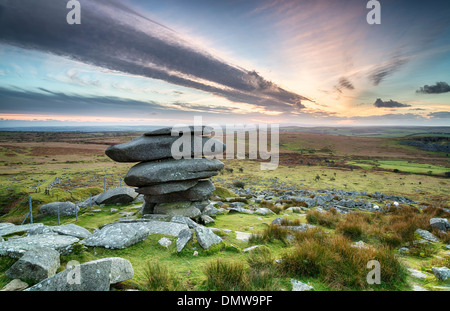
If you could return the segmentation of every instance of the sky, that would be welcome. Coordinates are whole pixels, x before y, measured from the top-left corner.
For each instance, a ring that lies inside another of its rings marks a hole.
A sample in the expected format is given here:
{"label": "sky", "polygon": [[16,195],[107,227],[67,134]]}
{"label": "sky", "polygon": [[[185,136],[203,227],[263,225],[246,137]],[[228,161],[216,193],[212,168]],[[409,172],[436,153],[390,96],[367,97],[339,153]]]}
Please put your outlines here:
{"label": "sky", "polygon": [[72,9],[66,0],[0,0],[0,127],[58,125],[169,125],[193,122],[195,116],[201,116],[204,123],[228,124],[273,123],[303,126],[352,126],[383,125],[450,126],[450,1],[380,0],[380,24],[368,24],[366,17],[373,8],[364,0],[164,0],[80,0],[80,24],[68,24],[67,17]]}

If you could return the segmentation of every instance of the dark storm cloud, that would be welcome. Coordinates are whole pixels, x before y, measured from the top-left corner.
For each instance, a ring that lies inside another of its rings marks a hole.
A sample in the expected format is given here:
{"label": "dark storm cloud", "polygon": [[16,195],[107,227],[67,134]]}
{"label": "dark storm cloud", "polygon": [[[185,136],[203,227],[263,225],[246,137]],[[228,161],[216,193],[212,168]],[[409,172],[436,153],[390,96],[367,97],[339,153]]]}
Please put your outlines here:
{"label": "dark storm cloud", "polygon": [[267,80],[254,71],[247,70],[227,63],[187,42],[172,30],[137,13],[115,0],[81,0],[81,25],[69,25],[66,21],[66,16],[69,11],[66,7],[66,1],[39,0],[0,0],[0,42],[14,45],[29,49],[35,49],[62,56],[93,65],[130,74],[163,80],[170,83],[201,90],[225,97],[232,101],[250,103],[275,110],[290,111],[294,107],[301,108],[298,103],[308,98],[286,90]]}
{"label": "dark storm cloud", "polygon": [[434,85],[425,85],[417,90],[416,93],[431,94],[438,94],[443,93],[450,92],[450,86],[448,83],[444,82],[436,82],[436,84]]}
{"label": "dark storm cloud", "polygon": [[406,59],[397,56],[390,59],[387,63],[379,65],[379,66],[370,72],[369,76],[369,80],[376,86],[380,84],[385,78],[399,70],[407,61]]}
{"label": "dark storm cloud", "polygon": [[399,102],[391,100],[387,101],[384,101],[379,98],[374,102],[374,104],[373,105],[378,108],[396,108],[411,107],[411,105],[405,104],[403,104]]}

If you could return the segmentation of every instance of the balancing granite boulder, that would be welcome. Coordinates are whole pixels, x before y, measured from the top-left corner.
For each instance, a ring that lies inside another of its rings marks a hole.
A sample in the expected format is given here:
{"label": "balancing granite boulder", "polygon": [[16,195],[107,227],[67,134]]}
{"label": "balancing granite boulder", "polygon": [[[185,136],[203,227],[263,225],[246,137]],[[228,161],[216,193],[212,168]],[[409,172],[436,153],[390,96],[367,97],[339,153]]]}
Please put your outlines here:
{"label": "balancing granite boulder", "polygon": [[[145,133],[144,136],[150,136],[167,135],[171,135],[172,131],[176,132],[177,133],[181,132],[181,127],[178,128],[174,127],[167,127],[165,128],[158,129],[150,132]],[[214,128],[209,126],[198,126],[198,128],[194,126],[189,126],[189,131],[195,135],[206,136],[210,136],[211,132],[214,131]],[[200,133],[197,133],[197,129],[202,129]]]}
{"label": "balancing granite boulder", "polygon": [[193,179],[195,180],[178,181],[163,183],[151,186],[141,187],[136,189],[137,192],[141,194],[152,195],[162,195],[175,192],[184,191],[189,189],[197,185],[198,181],[199,180]]}
{"label": "balancing granite boulder", "polygon": [[219,170],[220,170],[224,167],[224,163],[215,159],[204,159],[181,159],[179,160],[169,159],[156,162],[143,162],[134,166],[129,170],[124,179],[125,183],[130,186],[143,187],[154,185],[167,182],[179,181],[208,178],[217,175]]}
{"label": "balancing granite boulder", "polygon": [[150,203],[167,203],[187,201],[202,201],[208,199],[212,194],[215,188],[211,181],[207,180],[200,180],[197,185],[185,191],[175,192],[169,194],[161,195],[144,195],[145,202]]}
{"label": "balancing granite boulder", "polygon": [[[173,143],[181,137],[176,136],[161,135],[157,135],[153,136],[140,136],[126,143],[110,146],[105,152],[108,157],[117,162],[135,162],[159,160],[161,159],[172,158],[171,148]],[[198,148],[198,151],[194,150],[194,136],[191,136],[191,156],[211,156],[216,154],[223,153],[225,149],[225,145],[221,142],[213,138],[201,137],[200,138],[202,142],[202,148]],[[207,142],[210,147],[211,151],[204,147]],[[180,153],[184,150],[181,148]]]}

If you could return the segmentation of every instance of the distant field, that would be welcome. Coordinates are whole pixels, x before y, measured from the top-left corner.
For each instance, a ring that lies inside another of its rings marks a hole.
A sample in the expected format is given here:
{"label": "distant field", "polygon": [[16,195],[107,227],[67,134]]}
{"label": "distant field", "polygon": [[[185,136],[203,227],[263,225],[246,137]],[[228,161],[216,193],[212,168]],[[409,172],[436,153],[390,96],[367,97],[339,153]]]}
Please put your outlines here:
{"label": "distant field", "polygon": [[[258,161],[246,160],[224,159],[227,168],[235,169],[232,173],[225,171],[212,179],[216,185],[231,186],[236,179],[245,181],[248,186],[257,187],[275,186],[281,182],[297,187],[311,189],[337,189],[373,192],[378,191],[393,194],[401,194],[421,199],[429,198],[435,200],[448,199],[449,179],[443,178],[445,173],[450,171],[450,162],[447,154],[420,150],[416,147],[399,144],[400,138],[381,137],[340,136],[325,134],[298,132],[281,132],[280,137],[280,163],[278,169],[271,171],[260,171]],[[0,132],[0,214],[11,211],[10,216],[22,217],[27,211],[27,198],[30,193],[36,205],[57,200],[81,201],[106,189],[123,183],[122,179],[133,163],[117,163],[108,158],[104,152],[108,146],[128,141],[142,134],[141,132],[115,132],[93,133],[67,132]],[[411,175],[394,174],[394,169]],[[51,188],[51,195],[44,194],[45,188]]]}
{"label": "distant field", "polygon": [[450,137],[450,127],[386,127],[378,126],[366,127],[362,126],[352,127],[304,127],[290,126],[288,127],[283,127],[281,131],[290,132],[300,132],[333,135],[351,136],[372,137],[396,137],[419,136],[439,136]]}

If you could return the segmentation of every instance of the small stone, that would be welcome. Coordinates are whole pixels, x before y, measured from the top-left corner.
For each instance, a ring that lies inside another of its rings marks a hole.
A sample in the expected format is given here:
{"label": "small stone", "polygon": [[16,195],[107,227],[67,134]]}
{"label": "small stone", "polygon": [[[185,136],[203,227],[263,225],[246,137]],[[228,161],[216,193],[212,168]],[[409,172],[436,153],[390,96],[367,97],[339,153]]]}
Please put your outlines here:
{"label": "small stone", "polygon": [[450,278],[450,269],[446,267],[432,267],[432,271],[433,273],[439,280],[444,281],[445,281]]}
{"label": "small stone", "polygon": [[411,274],[411,276],[412,276],[419,279],[424,279],[428,277],[427,275],[420,271],[416,270],[412,268],[408,268],[408,270]]}
{"label": "small stone", "polygon": [[0,291],[21,291],[27,288],[28,286],[28,284],[24,282],[19,279],[14,279],[2,288]]}
{"label": "small stone", "polygon": [[169,239],[165,237],[161,238],[158,242],[161,246],[168,248],[172,243],[173,242]]}
{"label": "small stone", "polygon": [[313,287],[311,286],[301,282],[294,279],[291,279],[291,283],[293,287],[292,290],[293,291],[309,291],[313,290]]}

